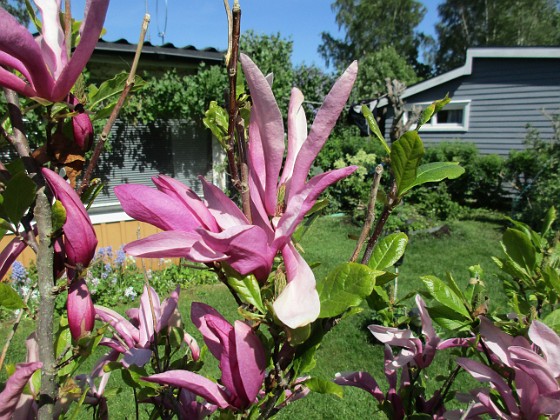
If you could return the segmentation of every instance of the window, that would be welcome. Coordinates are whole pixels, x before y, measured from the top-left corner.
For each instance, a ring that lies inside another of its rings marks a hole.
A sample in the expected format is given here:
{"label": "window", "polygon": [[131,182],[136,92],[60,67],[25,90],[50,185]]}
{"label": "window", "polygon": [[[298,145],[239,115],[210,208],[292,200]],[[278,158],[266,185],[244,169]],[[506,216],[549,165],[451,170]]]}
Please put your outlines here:
{"label": "window", "polygon": [[[470,100],[458,100],[451,102],[447,105],[441,111],[436,114],[427,122],[421,127],[420,132],[447,131],[468,131],[469,125]],[[424,109],[429,103],[414,104],[421,107]]]}

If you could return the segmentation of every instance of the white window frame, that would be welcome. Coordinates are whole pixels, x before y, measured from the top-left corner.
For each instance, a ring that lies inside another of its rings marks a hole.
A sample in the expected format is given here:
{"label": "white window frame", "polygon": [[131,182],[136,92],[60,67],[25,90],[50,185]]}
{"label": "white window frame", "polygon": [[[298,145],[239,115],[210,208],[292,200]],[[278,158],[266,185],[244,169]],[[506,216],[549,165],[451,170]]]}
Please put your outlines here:
{"label": "white window frame", "polygon": [[[437,114],[434,116],[420,128],[419,132],[446,132],[450,131],[457,132],[466,132],[469,130],[470,110],[471,100],[453,100],[444,107],[444,110],[463,110],[463,119],[462,123],[437,123]],[[412,104],[411,107],[420,107],[423,109],[432,103],[430,102],[423,103]]]}

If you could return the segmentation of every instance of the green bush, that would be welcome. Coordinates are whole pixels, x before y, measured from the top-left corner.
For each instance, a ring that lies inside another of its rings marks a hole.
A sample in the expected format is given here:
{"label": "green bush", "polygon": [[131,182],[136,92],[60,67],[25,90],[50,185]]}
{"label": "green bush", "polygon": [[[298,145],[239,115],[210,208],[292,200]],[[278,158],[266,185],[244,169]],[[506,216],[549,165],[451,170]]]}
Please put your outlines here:
{"label": "green bush", "polygon": [[503,209],[508,200],[502,185],[505,173],[505,160],[497,155],[480,155],[474,143],[458,142],[443,142],[427,148],[423,163],[443,161],[458,162],[465,168],[465,173],[459,178],[445,182],[448,192],[455,203],[472,207],[483,207],[495,209]]}
{"label": "green bush", "polygon": [[553,119],[554,132],[551,139],[543,139],[538,131],[529,127],[525,143],[528,149],[521,151],[512,151],[506,164],[507,172],[507,179],[511,181],[514,188],[518,193],[513,202],[512,209],[513,217],[529,224],[534,228],[539,227],[548,210],[552,205],[557,206],[560,200],[560,115],[556,115]]}

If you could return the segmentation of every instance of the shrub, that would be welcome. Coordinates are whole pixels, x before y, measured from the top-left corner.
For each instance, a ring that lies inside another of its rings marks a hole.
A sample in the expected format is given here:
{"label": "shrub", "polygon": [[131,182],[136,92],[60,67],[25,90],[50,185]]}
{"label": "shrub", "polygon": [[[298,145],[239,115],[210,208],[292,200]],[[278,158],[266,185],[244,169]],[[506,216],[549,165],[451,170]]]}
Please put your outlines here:
{"label": "shrub", "polygon": [[514,200],[512,208],[513,217],[521,220],[535,228],[539,226],[551,206],[556,205],[560,202],[560,130],[559,126],[560,120],[560,115],[555,115],[553,119],[554,132],[551,139],[543,139],[538,131],[529,127],[525,142],[527,150],[511,152],[506,164],[507,172],[507,179],[511,181],[518,194]]}
{"label": "shrub", "polygon": [[480,155],[474,143],[456,142],[443,142],[428,148],[424,157],[424,163],[441,161],[458,162],[465,168],[465,174],[456,179],[446,181],[447,189],[453,201],[461,205],[467,205],[473,207],[484,207],[496,209],[503,209],[507,200],[502,184],[505,172],[505,160],[497,155]]}

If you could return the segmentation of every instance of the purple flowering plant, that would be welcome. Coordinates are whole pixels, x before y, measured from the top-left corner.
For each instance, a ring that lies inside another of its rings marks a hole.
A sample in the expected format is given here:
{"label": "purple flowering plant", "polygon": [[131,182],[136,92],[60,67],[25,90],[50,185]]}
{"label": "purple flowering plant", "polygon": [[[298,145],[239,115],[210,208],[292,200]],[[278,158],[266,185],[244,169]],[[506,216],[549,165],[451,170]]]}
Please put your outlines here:
{"label": "purple flowering plant", "polygon": [[[100,187],[90,179],[118,112],[134,85],[140,84],[133,71],[96,87],[85,87],[81,74],[101,33],[109,0],[87,0],[82,24],[76,24],[60,0],[35,0],[32,15],[40,34],[35,38],[0,7],[0,85],[5,88],[12,128],[1,131],[24,165],[0,165],[3,184],[0,227],[15,236],[0,253],[0,276],[5,277],[17,257],[29,246],[37,255],[38,287],[37,331],[28,342],[28,361],[15,367],[0,396],[0,418],[24,415],[43,419],[76,414],[85,406],[93,409],[94,418],[108,418],[107,389],[112,372],[119,370],[136,403],[150,407],[152,417],[171,418],[271,418],[287,405],[315,391],[340,395],[340,385],[357,386],[371,393],[387,416],[397,418],[421,414],[441,419],[451,394],[449,387],[462,368],[491,388],[471,392],[471,407],[458,415],[487,414],[505,418],[533,418],[540,415],[558,416],[558,336],[544,324],[534,320],[528,328],[529,338],[512,337],[480,318],[481,307],[474,304],[479,291],[474,284],[464,295],[451,278],[447,284],[432,276],[422,279],[435,302],[429,309],[420,296],[416,297],[422,334],[385,325],[371,325],[368,330],[384,345],[387,392],[366,372],[339,375],[336,379],[310,376],[322,338],[343,318],[362,310],[366,303],[386,321],[397,304],[387,290],[396,276],[393,267],[403,255],[409,238],[403,232],[382,236],[388,217],[410,190],[422,184],[460,177],[464,170],[456,163],[420,163],[425,149],[417,131],[450,100],[436,101],[421,114],[415,127],[387,145],[373,115],[363,110],[375,139],[383,144],[389,180],[376,225],[372,226],[383,166],[375,168],[368,216],[353,255],[323,278],[316,278],[299,242],[303,228],[324,204],[319,196],[330,186],[354,174],[356,165],[312,175],[313,164],[344,110],[358,72],[357,61],[341,73],[310,122],[306,119],[303,92],[293,87],[285,121],[274,95],[273,76],[263,74],[249,56],[238,53],[239,6],[236,1],[232,12],[231,43],[226,59],[229,80],[228,105],[221,109],[215,102],[204,120],[226,151],[233,192],[230,196],[201,176],[202,194],[165,174],[153,177],[153,186],[126,184],[114,188],[124,211],[131,217],[159,228],[160,232],[127,244],[121,249],[98,248],[97,235],[86,210]],[[226,286],[239,309],[235,320],[200,302],[190,302],[190,327],[180,314],[181,277],[190,276],[182,264],[201,269]],[[425,373],[439,352],[452,347],[462,354],[448,381],[429,398],[423,393]],[[37,133],[26,134],[18,93],[37,103],[47,124],[43,145],[32,153],[29,138]],[[30,309],[14,289],[28,281],[23,269],[17,263],[12,270],[13,283],[0,283],[0,305],[10,310]],[[132,257],[182,260],[180,264],[166,263],[162,277],[139,269]],[[86,152],[93,146],[94,122],[110,116],[86,167]],[[83,373],[82,366],[97,348],[107,349],[89,373]],[[435,325],[456,326],[461,336],[442,339]],[[211,376],[202,367],[210,358],[218,362],[218,375]],[[55,324],[55,298],[65,299],[63,315]],[[122,314],[117,303],[124,302],[129,308]],[[486,356],[488,364],[473,357]],[[161,291],[174,290],[165,298]]]}

